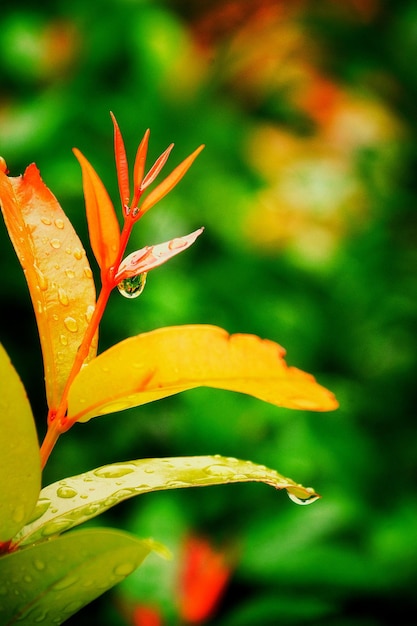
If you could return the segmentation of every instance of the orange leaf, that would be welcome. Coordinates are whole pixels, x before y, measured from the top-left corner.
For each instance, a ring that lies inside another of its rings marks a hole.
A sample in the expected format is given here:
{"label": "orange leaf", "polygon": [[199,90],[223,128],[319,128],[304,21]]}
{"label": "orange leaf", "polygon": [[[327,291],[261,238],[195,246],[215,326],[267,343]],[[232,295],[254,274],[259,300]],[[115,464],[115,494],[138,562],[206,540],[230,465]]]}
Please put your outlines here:
{"label": "orange leaf", "polygon": [[144,178],[140,186],[142,190],[146,189],[157,177],[164,166],[175,144],[171,143],[165,151],[160,155]]}
{"label": "orange leaf", "polygon": [[191,246],[204,229],[201,228],[185,236],[176,238],[171,240],[157,245],[147,246],[128,255],[121,263],[114,280],[118,282],[127,278],[132,277],[155,268],[161,265],[173,257],[182,252]]}
{"label": "orange leaf", "polygon": [[128,164],[124,143],[117,121],[113,113],[110,113],[114,128],[114,147],[116,163],[116,167],[118,178],[118,183],[122,207],[128,206],[130,199]]}
{"label": "orange leaf", "polygon": [[296,368],[287,366],[283,358],[285,354],[284,349],[274,342],[251,335],[238,334],[230,335],[223,329],[206,324],[163,328],[126,339],[101,354],[84,367],[74,380],[69,395],[69,418],[74,421],[87,421],[93,417],[133,407],[200,386],[205,386],[245,393],[276,405],[290,408],[325,411],[337,408],[338,404],[332,393],[318,384],[312,376]]}
{"label": "orange leaf", "polygon": [[147,154],[149,137],[150,133],[149,129],[147,129],[142,140],[139,145],[136,155],[134,167],[134,182],[135,190],[140,187],[143,178]]}
{"label": "orange leaf", "polygon": [[[80,240],[56,199],[40,178],[38,168],[33,164],[26,169],[24,176],[9,178],[0,171],[0,198],[6,226],[27,280],[39,331],[44,363],[48,405],[50,409],[57,407],[74,359],[86,329],[89,317],[95,307],[95,289],[90,267]],[[95,355],[95,346],[90,353],[89,358]]]}
{"label": "orange leaf", "polygon": [[175,168],[157,187],[150,192],[148,196],[144,200],[139,211],[140,217],[172,190],[186,173],[194,161],[203,149],[205,145],[202,145],[190,155]]}
{"label": "orange leaf", "polygon": [[83,178],[83,185],[86,207],[88,226],[91,246],[99,266],[102,271],[110,268],[116,261],[118,253],[120,236],[120,227],[110,198],[101,180],[90,163],[78,149],[74,148],[73,151],[81,166]]}

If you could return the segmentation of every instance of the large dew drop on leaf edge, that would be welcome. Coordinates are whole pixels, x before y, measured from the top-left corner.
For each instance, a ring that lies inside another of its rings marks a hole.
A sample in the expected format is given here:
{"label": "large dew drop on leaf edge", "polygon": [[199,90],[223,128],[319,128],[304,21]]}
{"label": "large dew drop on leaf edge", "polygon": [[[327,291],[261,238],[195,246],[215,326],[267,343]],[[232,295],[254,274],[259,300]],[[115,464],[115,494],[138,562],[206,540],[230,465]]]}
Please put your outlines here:
{"label": "large dew drop on leaf edge", "polygon": [[94,359],[76,376],[69,395],[69,418],[74,421],[87,421],[93,417],[133,407],[201,386],[211,387],[244,393],[281,407],[318,411],[326,411],[335,409],[339,406],[333,394],[317,383],[313,376],[293,367],[288,367],[284,359],[285,350],[274,342],[251,335],[240,334],[230,335],[223,329],[207,325],[191,325],[163,328],[123,340]]}

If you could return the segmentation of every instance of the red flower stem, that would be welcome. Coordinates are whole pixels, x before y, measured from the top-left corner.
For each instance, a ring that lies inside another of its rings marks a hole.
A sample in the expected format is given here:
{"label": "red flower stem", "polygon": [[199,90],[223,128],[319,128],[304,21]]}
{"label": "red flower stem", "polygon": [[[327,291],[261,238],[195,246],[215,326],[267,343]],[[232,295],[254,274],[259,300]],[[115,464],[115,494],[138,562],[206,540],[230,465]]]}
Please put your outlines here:
{"label": "red flower stem", "polygon": [[60,435],[73,426],[74,422],[71,418],[67,416],[68,397],[71,386],[89,353],[93,340],[96,334],[112,290],[116,284],[114,279],[123,256],[130,236],[134,221],[129,215],[125,221],[120,238],[119,253],[115,264],[107,271],[107,276],[103,276],[102,287],[92,316],[87,328],[82,342],[79,348],[62,394],[61,400],[57,409],[49,412],[48,417],[48,428],[40,450],[42,469],[44,467]]}

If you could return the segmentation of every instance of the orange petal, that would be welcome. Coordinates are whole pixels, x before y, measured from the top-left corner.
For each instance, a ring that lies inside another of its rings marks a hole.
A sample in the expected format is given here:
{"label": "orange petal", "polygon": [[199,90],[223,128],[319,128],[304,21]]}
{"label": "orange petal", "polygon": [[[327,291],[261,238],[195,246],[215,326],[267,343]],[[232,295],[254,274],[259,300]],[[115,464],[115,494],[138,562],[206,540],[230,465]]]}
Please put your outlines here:
{"label": "orange petal", "polygon": [[173,170],[170,175],[166,178],[153,190],[149,194],[144,200],[140,208],[138,215],[140,217],[172,190],[174,186],[178,183],[188,170],[196,158],[204,148],[204,144],[198,148]]}
{"label": "orange petal", "polygon": [[107,192],[102,182],[92,166],[79,150],[74,147],[73,151],[82,168],[84,196],[85,196],[86,210],[91,246],[100,269],[103,271],[111,267],[116,261],[119,247],[120,233],[120,229],[113,205]]}
{"label": "orange petal", "polygon": [[[82,245],[71,224],[54,196],[42,181],[36,166],[31,164],[23,176],[9,178],[0,172],[0,196],[4,219],[17,255],[24,270],[34,308],[39,332],[44,363],[47,399],[50,410],[57,407],[76,354],[85,332],[89,317],[95,305],[95,290],[91,270]],[[95,346],[90,352],[89,358],[95,355],[96,341]]]}
{"label": "orange petal", "polygon": [[183,569],[180,578],[180,585],[178,602],[181,618],[188,624],[201,624],[211,616],[226,586],[231,574],[231,567],[226,558],[225,554],[214,549],[207,539],[195,536],[191,536],[185,540]]}
{"label": "orange petal", "polygon": [[134,167],[134,183],[135,189],[140,187],[144,174],[148,145],[149,138],[150,132],[148,128],[138,148],[136,155]]}
{"label": "orange petal", "polygon": [[69,393],[69,413],[72,420],[87,421],[93,417],[133,407],[200,386],[206,386],[249,394],[272,404],[289,408],[325,411],[336,409],[338,404],[332,393],[318,384],[312,376],[293,367],[288,367],[284,359],[285,350],[274,342],[251,335],[238,334],[230,335],[223,329],[206,324],[163,328],[124,340],[101,354],[84,367],[76,377]]}
{"label": "orange petal", "polygon": [[132,621],[133,626],[163,626],[161,614],[158,609],[152,606],[144,605],[139,605],[134,608],[133,612]]}
{"label": "orange petal", "polygon": [[151,270],[159,266],[191,246],[204,229],[200,228],[192,233],[183,237],[176,238],[160,244],[152,246],[148,246],[131,254],[123,260],[118,269],[115,279],[116,283],[126,279]]}
{"label": "orange petal", "polygon": [[111,111],[110,113],[114,128],[114,147],[119,190],[122,207],[128,206],[130,200],[129,177],[127,157],[123,140],[118,124],[115,117]]}

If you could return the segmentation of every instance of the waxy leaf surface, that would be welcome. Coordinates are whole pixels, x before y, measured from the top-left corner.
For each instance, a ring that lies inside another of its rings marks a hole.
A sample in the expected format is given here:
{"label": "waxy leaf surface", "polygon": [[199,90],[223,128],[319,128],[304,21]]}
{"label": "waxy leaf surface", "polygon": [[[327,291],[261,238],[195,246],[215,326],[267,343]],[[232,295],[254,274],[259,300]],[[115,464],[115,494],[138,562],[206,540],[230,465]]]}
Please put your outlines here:
{"label": "waxy leaf surface", "polygon": [[53,483],[42,490],[31,522],[24,527],[14,540],[22,545],[46,539],[56,534],[61,533],[98,515],[122,501],[140,494],[160,490],[248,482],[262,482],[279,489],[286,489],[289,495],[299,503],[309,503],[320,497],[310,488],[306,488],[272,470],[248,461],[216,455],[210,456],[183,457],[144,459],[104,466],[88,472]]}
{"label": "waxy leaf surface", "polygon": [[4,542],[12,538],[28,520],[37,502],[41,486],[41,474],[39,448],[35,425],[28,399],[20,379],[3,347],[0,344],[0,429],[2,445],[2,450],[0,456],[0,541]]}
{"label": "waxy leaf surface", "polygon": [[48,626],[56,626],[62,623],[84,606],[115,585],[136,569],[153,548],[154,544],[151,540],[141,540],[122,532],[111,530],[98,529],[96,530],[82,530],[8,554],[0,559],[0,623],[4,626],[9,626],[16,623],[23,626],[32,626],[38,623]]}
{"label": "waxy leaf surface", "polygon": [[[46,388],[49,409],[57,408],[75,356],[84,334],[95,303],[95,289],[91,270],[82,245],[71,224],[54,196],[41,180],[38,169],[33,163],[26,170],[23,176],[9,178],[0,171],[0,198],[6,226],[27,280],[39,331],[44,363]],[[88,358],[95,355],[97,342],[94,341]]]}
{"label": "waxy leaf surface", "polygon": [[263,340],[256,336],[240,334],[230,335],[221,328],[207,325],[192,325],[164,328],[139,335],[122,341],[90,361],[76,377],[69,393],[69,416],[76,421],[87,421],[93,417],[133,407],[189,389],[205,386],[245,393],[276,405],[296,409],[325,411],[337,408],[338,404],[332,393],[318,384],[312,376],[294,367],[288,367],[284,359],[285,351],[280,345],[268,340]]}

